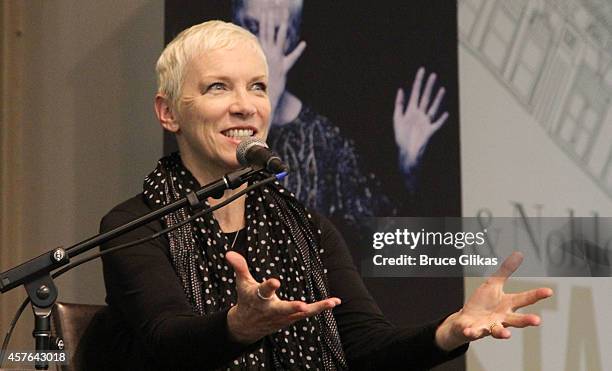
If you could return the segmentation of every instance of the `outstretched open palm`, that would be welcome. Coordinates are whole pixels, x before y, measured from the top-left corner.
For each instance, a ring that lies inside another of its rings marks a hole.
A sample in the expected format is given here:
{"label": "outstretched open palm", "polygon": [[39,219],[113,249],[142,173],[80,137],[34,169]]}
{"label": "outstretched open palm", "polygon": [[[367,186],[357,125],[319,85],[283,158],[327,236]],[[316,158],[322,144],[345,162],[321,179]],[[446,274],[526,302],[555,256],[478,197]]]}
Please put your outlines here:
{"label": "outstretched open palm", "polygon": [[421,89],[425,71],[422,66],[417,72],[407,104],[405,102],[405,94],[403,89],[398,89],[396,97],[393,121],[396,142],[399,148],[401,169],[406,173],[417,164],[433,134],[444,124],[448,117],[448,111],[439,115],[438,111],[445,93],[445,87],[439,88],[432,102],[431,99],[435,82],[437,77],[435,73],[430,73],[421,96]]}
{"label": "outstretched open palm", "polygon": [[259,282],[252,277],[244,257],[234,251],[228,251],[225,258],[235,271],[236,276],[237,304],[230,309],[227,316],[228,328],[234,339],[244,343],[252,343],[265,336],[288,326],[296,321],[317,315],[324,310],[330,310],[341,303],[340,299],[334,297],[311,303],[294,300],[282,300],[275,294],[281,284],[279,280],[273,278]]}
{"label": "outstretched open palm", "polygon": [[460,311],[448,317],[438,330],[436,337],[439,345],[444,349],[450,350],[463,343],[475,340],[489,335],[499,339],[510,339],[511,333],[508,327],[523,328],[529,326],[536,326],[540,324],[540,317],[534,314],[526,314],[517,312],[517,310],[535,303],[542,299],[549,297],[553,294],[551,288],[539,288],[518,293],[505,293],[503,289],[508,278],[522,263],[523,257],[521,253],[515,252],[506,259],[496,273],[490,277],[473,293]]}

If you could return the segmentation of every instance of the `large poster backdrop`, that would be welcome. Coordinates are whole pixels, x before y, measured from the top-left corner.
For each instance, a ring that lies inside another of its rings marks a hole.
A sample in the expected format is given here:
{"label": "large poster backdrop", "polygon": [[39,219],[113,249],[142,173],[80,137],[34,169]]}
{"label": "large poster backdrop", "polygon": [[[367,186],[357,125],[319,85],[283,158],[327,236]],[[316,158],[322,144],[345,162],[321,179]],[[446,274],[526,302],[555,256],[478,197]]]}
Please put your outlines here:
{"label": "large poster backdrop", "polygon": [[[359,218],[366,216],[461,216],[461,200],[459,165],[459,115],[458,108],[456,3],[447,0],[391,1],[335,1],[317,2],[310,0],[185,0],[166,2],[166,43],[187,27],[213,18],[236,22],[255,33],[264,47],[270,67],[269,93],[275,112],[267,143],[293,168],[286,185],[307,205],[330,217],[349,236],[359,229]],[[463,284],[461,279],[381,279],[369,278],[366,284],[389,319],[401,326],[437,319],[457,309],[463,301]],[[171,137],[166,137],[166,153],[176,148]],[[463,369],[461,359],[443,368]],[[423,295],[424,291],[440,295]]]}
{"label": "large poster backdrop", "polygon": [[[358,164],[362,175],[373,173],[378,181],[365,183],[377,191],[375,183],[382,182],[382,194],[396,205],[378,210],[386,214],[445,216],[460,214],[460,188],[459,167],[456,33],[456,6],[447,1],[423,1],[405,2],[335,1],[321,4],[305,1],[301,10],[289,10],[290,22],[297,22],[297,26],[289,25],[289,31],[294,31],[292,49],[302,40],[307,44],[287,74],[286,89],[314,114],[324,116],[330,127],[340,129],[340,134],[329,134],[335,137],[354,140],[354,144],[347,144],[359,155]],[[166,6],[166,42],[170,40],[183,29],[208,19],[243,20],[255,32],[259,26],[258,13],[266,12],[266,4],[287,4],[288,9],[300,0],[271,1],[185,0],[168,2]],[[410,128],[411,117],[406,116],[419,114],[418,110],[408,110],[396,121],[399,127],[397,140],[417,142],[403,145],[412,148],[412,162],[419,156],[418,167],[402,171],[394,128],[394,114],[398,89],[404,89],[404,103],[408,100],[419,67],[424,67],[421,90],[416,99],[427,96],[430,105],[421,111],[427,114],[441,88],[444,94],[429,126],[442,118],[442,128],[433,135],[416,132],[420,127]],[[234,15],[232,4],[242,4],[244,15]],[[437,79],[427,94],[426,85],[433,72]],[[316,164],[319,168],[336,166],[330,162]]]}

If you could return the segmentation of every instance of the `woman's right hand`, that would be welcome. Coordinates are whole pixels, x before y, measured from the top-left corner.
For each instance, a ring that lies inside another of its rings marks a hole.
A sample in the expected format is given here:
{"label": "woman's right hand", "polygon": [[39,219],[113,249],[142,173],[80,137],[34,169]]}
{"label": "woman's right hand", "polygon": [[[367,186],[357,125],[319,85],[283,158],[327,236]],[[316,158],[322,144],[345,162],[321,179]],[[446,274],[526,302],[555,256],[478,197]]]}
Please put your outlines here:
{"label": "woman's right hand", "polygon": [[282,300],[276,295],[276,291],[281,285],[280,281],[274,278],[268,279],[261,283],[256,281],[250,273],[245,259],[238,253],[231,251],[226,253],[226,259],[235,271],[237,292],[237,304],[228,311],[227,321],[229,330],[233,338],[238,341],[247,344],[255,342],[265,336],[288,326],[297,321],[314,316],[325,310],[331,309],[342,302],[337,298],[330,298],[309,304],[301,301],[290,301]]}

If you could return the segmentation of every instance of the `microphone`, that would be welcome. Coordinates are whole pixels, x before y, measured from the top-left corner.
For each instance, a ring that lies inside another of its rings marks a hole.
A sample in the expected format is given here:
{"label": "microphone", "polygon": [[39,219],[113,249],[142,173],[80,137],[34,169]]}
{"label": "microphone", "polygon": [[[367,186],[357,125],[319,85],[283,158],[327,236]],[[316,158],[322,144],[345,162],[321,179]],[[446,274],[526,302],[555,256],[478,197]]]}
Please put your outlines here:
{"label": "microphone", "polygon": [[283,172],[287,172],[289,168],[273,151],[269,149],[268,145],[264,142],[256,138],[249,138],[242,141],[237,147],[236,156],[240,164],[244,166],[256,166],[261,167],[271,173],[276,174]]}

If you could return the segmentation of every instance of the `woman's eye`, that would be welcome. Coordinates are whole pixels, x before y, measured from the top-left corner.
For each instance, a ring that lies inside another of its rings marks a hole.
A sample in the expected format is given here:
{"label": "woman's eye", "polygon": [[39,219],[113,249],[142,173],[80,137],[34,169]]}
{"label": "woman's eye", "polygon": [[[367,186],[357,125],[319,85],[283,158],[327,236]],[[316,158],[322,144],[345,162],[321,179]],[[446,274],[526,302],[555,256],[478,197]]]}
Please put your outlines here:
{"label": "woman's eye", "polygon": [[206,90],[207,91],[217,91],[224,90],[225,88],[225,84],[220,82],[216,82],[218,83],[213,83],[208,86]]}
{"label": "woman's eye", "polygon": [[265,83],[261,82],[253,84],[253,90],[257,90],[265,92],[267,91],[267,85]]}

